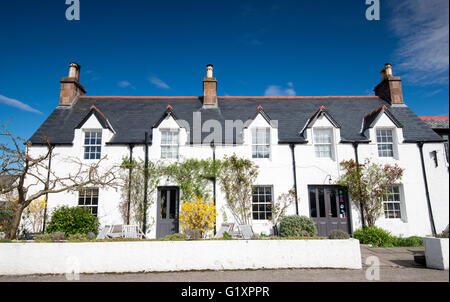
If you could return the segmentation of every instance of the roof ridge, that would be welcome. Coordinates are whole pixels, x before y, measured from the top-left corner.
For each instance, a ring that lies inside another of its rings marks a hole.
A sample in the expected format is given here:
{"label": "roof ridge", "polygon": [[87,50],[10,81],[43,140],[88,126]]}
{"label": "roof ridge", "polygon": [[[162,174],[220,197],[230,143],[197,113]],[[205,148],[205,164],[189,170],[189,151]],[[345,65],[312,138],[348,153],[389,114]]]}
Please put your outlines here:
{"label": "roof ridge", "polygon": [[419,116],[420,119],[425,120],[449,120],[449,117],[447,116]]}
{"label": "roof ridge", "polygon": [[[253,99],[320,99],[335,98],[339,99],[350,98],[380,98],[377,96],[217,96],[218,98],[225,99],[234,99],[238,98]],[[199,99],[203,96],[89,96],[83,95],[78,98],[95,98],[99,99],[104,98],[115,98],[126,99],[124,98],[133,99]]]}

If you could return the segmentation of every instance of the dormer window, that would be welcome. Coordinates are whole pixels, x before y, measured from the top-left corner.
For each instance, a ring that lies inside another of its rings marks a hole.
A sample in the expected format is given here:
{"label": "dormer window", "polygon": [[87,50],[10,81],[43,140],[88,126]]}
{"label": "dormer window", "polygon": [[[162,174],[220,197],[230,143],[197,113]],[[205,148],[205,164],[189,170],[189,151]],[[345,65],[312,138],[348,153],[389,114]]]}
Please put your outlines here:
{"label": "dormer window", "polygon": [[333,129],[313,129],[313,140],[315,152],[316,157],[321,158],[333,158]]}
{"label": "dormer window", "polygon": [[393,138],[393,130],[391,129],[377,129],[376,132],[377,141],[378,153],[379,157],[394,157]]}
{"label": "dormer window", "polygon": [[88,160],[99,159],[101,158],[102,133],[102,131],[100,130],[86,130],[88,131],[84,131],[84,146],[83,144],[84,152],[84,159]]}
{"label": "dormer window", "polygon": [[270,128],[255,128],[257,129],[252,129],[252,158],[270,158]]}
{"label": "dormer window", "polygon": [[178,129],[176,130],[161,130],[161,158],[176,159],[178,158],[179,152],[179,131]]}

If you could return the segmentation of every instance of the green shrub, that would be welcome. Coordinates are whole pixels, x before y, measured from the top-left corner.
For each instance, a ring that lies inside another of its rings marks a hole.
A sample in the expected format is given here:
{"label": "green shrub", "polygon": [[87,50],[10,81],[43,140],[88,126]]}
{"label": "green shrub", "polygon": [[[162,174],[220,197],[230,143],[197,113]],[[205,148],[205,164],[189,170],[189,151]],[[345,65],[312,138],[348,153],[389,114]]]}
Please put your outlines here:
{"label": "green shrub", "polygon": [[70,236],[69,234],[68,241],[76,242],[79,242],[88,241],[88,239],[86,235],[82,234],[71,234]]}
{"label": "green shrub", "polygon": [[231,240],[232,238],[232,237],[228,232],[224,232],[223,235],[223,239],[226,240]]}
{"label": "green shrub", "polygon": [[416,236],[412,236],[410,237],[405,238],[397,237],[393,237],[392,244],[396,247],[416,247],[423,246],[423,238],[421,237]]}
{"label": "green shrub", "polygon": [[34,240],[39,242],[40,241],[44,241],[42,242],[48,241],[52,241],[52,237],[51,234],[45,233],[46,234],[41,234],[34,236]]}
{"label": "green shrub", "polygon": [[389,232],[383,229],[376,227],[364,227],[366,228],[356,230],[353,235],[354,238],[359,240],[361,244],[370,244],[375,247],[388,247],[393,245],[393,238]]}
{"label": "green shrub", "polygon": [[92,232],[98,235],[98,231],[99,225],[98,218],[91,214],[88,208],[84,207],[71,207],[63,206],[58,208],[54,211],[50,222],[47,228],[47,232],[51,233],[59,231],[63,232],[67,235],[80,234],[87,234],[88,232]]}
{"label": "green shrub", "polygon": [[331,231],[329,237],[327,238],[332,239],[340,239],[344,240],[345,239],[349,239],[350,237],[348,233],[341,230],[336,230],[338,229]]}
{"label": "green shrub", "polygon": [[280,237],[314,237],[317,233],[317,231],[313,221],[310,217],[294,215],[292,216],[286,216],[281,219],[280,224]]}
{"label": "green shrub", "polygon": [[182,241],[186,240],[186,235],[180,233],[176,233],[174,234],[168,235],[160,239],[160,240],[165,241]]}

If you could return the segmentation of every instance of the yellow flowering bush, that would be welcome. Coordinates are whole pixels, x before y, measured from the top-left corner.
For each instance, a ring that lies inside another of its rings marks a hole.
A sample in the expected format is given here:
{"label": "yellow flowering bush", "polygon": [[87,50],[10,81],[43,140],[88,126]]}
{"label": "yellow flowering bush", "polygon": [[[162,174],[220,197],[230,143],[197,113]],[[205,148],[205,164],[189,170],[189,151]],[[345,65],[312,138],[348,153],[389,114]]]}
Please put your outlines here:
{"label": "yellow flowering bush", "polygon": [[42,198],[44,199],[39,200],[35,200],[29,204],[29,206],[25,209],[24,214],[25,221],[30,225],[31,225],[32,231],[32,232],[37,233],[42,231],[42,227],[43,223],[44,215],[46,204],[46,197]]}
{"label": "yellow flowering bush", "polygon": [[181,207],[180,219],[180,226],[186,231],[192,231],[197,232],[200,238],[202,238],[206,231],[211,229],[214,227],[217,214],[216,213],[216,207],[212,204],[205,202],[202,198],[198,198],[192,202],[187,202],[183,203]]}

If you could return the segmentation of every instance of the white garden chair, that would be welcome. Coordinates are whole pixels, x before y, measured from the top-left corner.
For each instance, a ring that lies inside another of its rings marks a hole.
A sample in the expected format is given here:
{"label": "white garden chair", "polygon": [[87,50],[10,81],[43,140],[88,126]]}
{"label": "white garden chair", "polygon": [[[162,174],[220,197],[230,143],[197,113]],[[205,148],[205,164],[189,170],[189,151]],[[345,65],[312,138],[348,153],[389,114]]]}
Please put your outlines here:
{"label": "white garden chair", "polygon": [[145,235],[140,230],[138,226],[136,225],[123,225],[122,229],[122,233],[124,238],[141,238],[139,239],[145,238]]}
{"label": "white garden chair", "polygon": [[252,239],[254,235],[253,229],[252,229],[251,225],[238,225],[238,228],[243,239]]}
{"label": "white garden chair", "polygon": [[214,238],[222,238],[224,233],[226,232],[231,235],[230,233],[231,233],[234,226],[234,224],[232,223],[222,223],[221,227],[220,228],[217,232]]}

